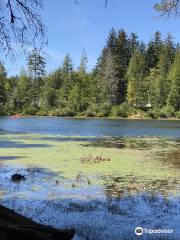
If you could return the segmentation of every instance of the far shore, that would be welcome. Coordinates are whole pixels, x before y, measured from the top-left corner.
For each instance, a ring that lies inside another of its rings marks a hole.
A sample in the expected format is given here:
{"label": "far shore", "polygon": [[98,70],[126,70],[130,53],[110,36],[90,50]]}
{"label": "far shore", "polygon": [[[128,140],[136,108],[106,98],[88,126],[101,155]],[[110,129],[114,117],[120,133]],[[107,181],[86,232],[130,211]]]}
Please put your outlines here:
{"label": "far shore", "polygon": [[[56,118],[73,119],[94,119],[115,120],[166,120],[180,121],[180,118],[175,117],[157,118],[152,118],[146,117],[135,115],[129,116],[129,117],[111,116],[105,117],[101,117],[93,116],[95,117],[81,116],[66,116],[50,115],[51,114],[43,115],[24,115],[19,114],[17,118],[16,116],[16,120],[18,118],[25,118],[42,117],[49,117]],[[0,116],[1,117],[11,117],[15,115],[2,115],[4,116]]]}

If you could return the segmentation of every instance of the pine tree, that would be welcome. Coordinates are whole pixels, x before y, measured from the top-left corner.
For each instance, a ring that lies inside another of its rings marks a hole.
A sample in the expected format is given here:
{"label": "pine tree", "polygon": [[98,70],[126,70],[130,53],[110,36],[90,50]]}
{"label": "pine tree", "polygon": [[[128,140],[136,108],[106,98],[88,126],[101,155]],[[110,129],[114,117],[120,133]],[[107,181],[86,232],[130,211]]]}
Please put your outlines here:
{"label": "pine tree", "polygon": [[71,58],[69,55],[70,54],[66,54],[64,58],[64,60],[62,66],[62,71],[64,74],[68,74],[72,73],[73,69],[72,59]]}
{"label": "pine tree", "polygon": [[31,80],[28,76],[26,72],[23,70],[22,70],[19,76],[19,78],[17,82],[16,91],[15,106],[17,110],[24,110],[24,108],[28,108],[31,104],[32,98]]}
{"label": "pine tree", "polygon": [[146,59],[148,70],[152,69],[152,68],[156,67],[157,61],[155,50],[154,42],[151,40],[148,44],[147,50],[146,53]]}
{"label": "pine tree", "polygon": [[159,70],[156,68],[151,68],[149,73],[147,77],[144,79],[145,85],[146,90],[147,88],[147,103],[153,108],[151,109],[155,109],[159,106],[157,105],[159,93],[158,84]]}
{"label": "pine tree", "polygon": [[0,112],[4,111],[1,109],[4,109],[4,105],[6,101],[7,96],[6,95],[5,87],[5,83],[7,75],[6,70],[2,62],[0,62]]}
{"label": "pine tree", "polygon": [[42,78],[45,74],[46,63],[46,59],[42,56],[40,51],[36,48],[32,50],[28,57],[28,68],[32,82],[32,90],[31,88],[32,94],[32,100],[34,108],[39,106],[39,101],[40,89],[42,88],[43,82]]}
{"label": "pine tree", "polygon": [[171,105],[172,106],[178,111],[180,110],[180,52],[179,50],[176,54],[174,62],[169,73],[168,78],[170,81],[170,90],[169,95],[167,100],[167,104]]}
{"label": "pine tree", "polygon": [[169,81],[167,77],[167,75],[170,69],[172,62],[171,57],[170,59],[168,48],[165,47],[167,46],[163,46],[159,55],[159,61],[157,65],[157,68],[159,73],[156,80],[157,82],[157,100],[156,104],[159,108],[164,106],[166,103],[169,91],[170,85]]}
{"label": "pine tree", "polygon": [[169,33],[168,33],[164,43],[166,50],[167,48],[169,59],[170,62],[171,60],[171,63],[174,61],[176,50],[172,35]]}
{"label": "pine tree", "polygon": [[28,67],[30,75],[34,81],[35,80],[36,80],[41,77],[45,75],[46,61],[46,59],[42,56],[40,51],[36,48],[35,49],[34,48],[30,54],[29,53],[28,60]]}
{"label": "pine tree", "polygon": [[145,107],[148,102],[147,89],[147,87],[144,81],[146,74],[146,64],[145,59],[141,52],[138,50],[136,50],[132,56],[130,62],[127,73],[128,84],[127,97],[128,103],[131,105],[139,107]]}
{"label": "pine tree", "polygon": [[61,69],[62,69],[62,81],[63,79],[62,88],[60,90],[60,101],[67,102],[68,100],[69,94],[71,90],[74,83],[73,78],[73,66],[71,56],[70,58],[69,54],[66,54],[63,61]]}
{"label": "pine tree", "polygon": [[111,52],[111,50],[109,50],[106,55],[105,62],[105,67],[102,76],[102,86],[101,91],[104,91],[104,97],[106,100],[111,106],[114,105],[118,104],[119,86],[119,80],[117,76],[117,73],[114,68],[113,56]]}
{"label": "pine tree", "polygon": [[80,72],[83,74],[86,74],[87,68],[88,59],[87,56],[86,52],[83,48],[83,50],[80,62],[79,71]]}
{"label": "pine tree", "polygon": [[137,48],[138,48],[140,43],[139,43],[137,34],[136,33],[132,33],[130,34],[129,45],[130,51],[130,55],[132,55]]}
{"label": "pine tree", "polygon": [[114,58],[114,68],[117,73],[116,77],[117,77],[119,81],[118,86],[119,89],[118,90],[117,101],[116,99],[117,104],[119,104],[125,101],[126,92],[127,88],[127,84],[125,76],[128,66],[130,59],[130,48],[128,36],[124,30],[120,30],[117,37],[117,42],[115,55],[113,56]]}

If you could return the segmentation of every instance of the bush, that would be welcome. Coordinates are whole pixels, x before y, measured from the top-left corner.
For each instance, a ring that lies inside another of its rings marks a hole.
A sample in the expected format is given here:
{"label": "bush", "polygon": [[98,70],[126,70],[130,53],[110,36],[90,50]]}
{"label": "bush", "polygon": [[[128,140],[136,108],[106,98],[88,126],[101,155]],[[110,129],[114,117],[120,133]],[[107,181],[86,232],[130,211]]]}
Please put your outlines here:
{"label": "bush", "polygon": [[176,111],[178,112],[175,112],[175,118],[176,116],[179,120],[180,118],[180,111]]}
{"label": "bush", "polygon": [[97,117],[101,118],[102,117],[107,117],[109,115],[104,114],[106,113],[100,112],[98,114],[97,112]]}
{"label": "bush", "polygon": [[105,104],[100,105],[98,109],[98,117],[106,117],[110,115],[111,107],[108,103],[103,103]]}
{"label": "bush", "polygon": [[124,103],[120,105],[113,106],[111,110],[111,115],[114,116],[128,117],[130,108],[130,106],[125,103]]}
{"label": "bush", "polygon": [[88,117],[95,117],[96,116],[96,112],[93,111],[89,109],[87,109],[85,114],[87,118]]}
{"label": "bush", "polygon": [[160,109],[159,116],[163,118],[172,117],[174,116],[175,112],[175,111],[174,107],[170,106],[164,106],[164,107]]}
{"label": "bush", "polygon": [[38,116],[47,116],[48,114],[46,110],[42,109],[40,109],[37,113]]}
{"label": "bush", "polygon": [[4,116],[8,114],[7,113],[4,107],[0,106],[0,116]]}
{"label": "bush", "polygon": [[66,107],[64,108],[59,111],[57,112],[59,112],[59,116],[66,117],[72,117],[76,115],[75,111],[69,107]]}
{"label": "bush", "polygon": [[32,106],[26,106],[28,107],[24,107],[22,113],[24,115],[36,115],[37,113],[37,108],[36,108]]}
{"label": "bush", "polygon": [[110,108],[109,104],[105,103],[100,105],[94,104],[93,104],[90,106],[89,107],[86,111],[86,114],[84,114],[88,117],[96,117],[94,116],[100,117],[104,117],[109,116],[110,110]]}
{"label": "bush", "polygon": [[159,113],[158,110],[152,109],[151,109],[147,112],[147,116],[153,119],[157,119],[159,117]]}

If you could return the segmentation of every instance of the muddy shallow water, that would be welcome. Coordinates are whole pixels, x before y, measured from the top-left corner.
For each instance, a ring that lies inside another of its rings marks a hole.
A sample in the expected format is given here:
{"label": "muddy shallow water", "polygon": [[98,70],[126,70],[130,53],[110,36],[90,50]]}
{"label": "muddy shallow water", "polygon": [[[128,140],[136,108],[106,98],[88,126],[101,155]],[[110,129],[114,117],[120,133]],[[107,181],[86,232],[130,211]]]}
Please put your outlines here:
{"label": "muddy shallow water", "polygon": [[[137,226],[148,229],[171,229],[174,233],[164,234],[143,234],[140,239],[180,239],[180,121],[143,121],[109,120],[84,120],[49,118],[29,118],[13,120],[3,117],[0,121],[0,166],[0,202],[4,205],[14,209],[20,213],[44,224],[50,224],[57,227],[76,228],[76,240],[87,239],[91,240],[108,239],[120,239],[124,240],[137,239],[134,231]],[[10,176],[15,173],[19,173],[25,176],[25,180],[18,182],[12,182]]]}

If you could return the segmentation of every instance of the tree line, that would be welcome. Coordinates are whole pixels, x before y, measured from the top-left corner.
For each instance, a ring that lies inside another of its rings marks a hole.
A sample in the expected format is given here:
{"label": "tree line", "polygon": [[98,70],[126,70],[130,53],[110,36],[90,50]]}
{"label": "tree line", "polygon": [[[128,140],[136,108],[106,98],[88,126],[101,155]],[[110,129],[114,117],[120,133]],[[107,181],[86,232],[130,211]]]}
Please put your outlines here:
{"label": "tree line", "polygon": [[96,65],[90,73],[87,69],[88,59],[85,51],[83,51],[78,69],[74,69],[72,60],[69,54],[66,55],[62,64],[59,68],[49,74],[46,74],[46,59],[40,51],[35,48],[29,55],[27,61],[27,70],[22,70],[18,76],[8,77],[4,64],[0,62],[0,111],[1,115],[18,113],[22,114],[39,115],[72,116],[104,117],[113,116],[127,117],[137,115],[140,117],[149,117],[153,118],[162,117],[180,117],[180,45],[175,43],[170,33],[163,39],[159,31],[155,32],[154,37],[146,44],[138,38],[137,34],[133,33],[129,35],[122,29],[117,31],[112,29],[107,38]]}

